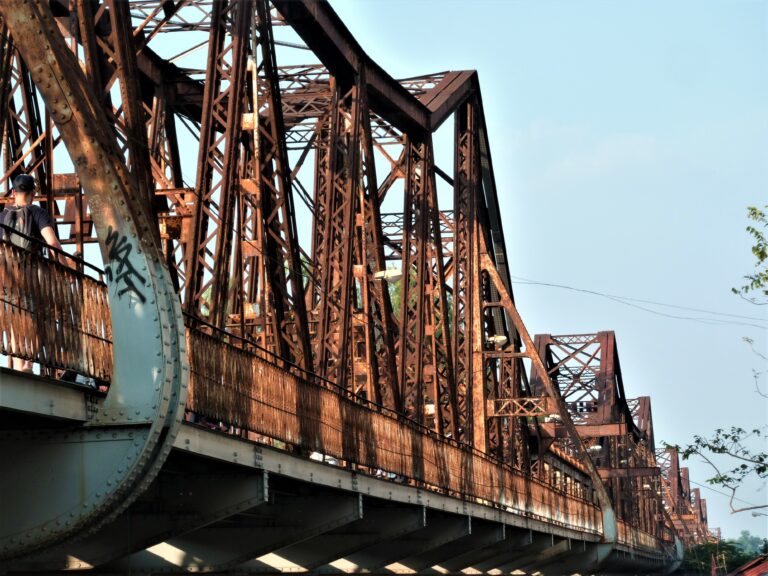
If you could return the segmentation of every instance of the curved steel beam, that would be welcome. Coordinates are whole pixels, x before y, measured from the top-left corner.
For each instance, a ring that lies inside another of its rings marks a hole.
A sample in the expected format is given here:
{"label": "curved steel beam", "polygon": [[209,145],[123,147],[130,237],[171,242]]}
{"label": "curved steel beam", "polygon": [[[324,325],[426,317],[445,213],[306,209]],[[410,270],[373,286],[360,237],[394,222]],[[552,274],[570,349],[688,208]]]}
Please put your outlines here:
{"label": "curved steel beam", "polygon": [[423,105],[367,55],[328,3],[311,0],[273,0],[274,5],[282,15],[342,86],[348,88],[354,85],[356,75],[364,73],[370,107],[394,126],[412,134],[430,132],[430,111]]}
{"label": "curved steel beam", "polygon": [[108,396],[97,404],[92,418],[78,430],[29,432],[0,435],[0,459],[6,466],[0,478],[0,494],[14,494],[13,499],[4,499],[0,522],[0,560],[24,556],[53,543],[84,536],[125,509],[152,481],[169,453],[182,420],[187,392],[188,367],[180,304],[152,230],[155,225],[147,199],[136,188],[113,137],[114,132],[71,51],[67,47],[46,2],[39,0],[4,0],[0,6],[1,14],[61,134],[88,197],[109,279],[109,296],[113,327],[114,375]]}
{"label": "curved steel beam", "polygon": [[663,574],[666,575],[672,574],[678,570],[682,564],[684,557],[684,547],[683,543],[675,533],[674,538],[674,543],[675,557],[671,564],[664,569]]}

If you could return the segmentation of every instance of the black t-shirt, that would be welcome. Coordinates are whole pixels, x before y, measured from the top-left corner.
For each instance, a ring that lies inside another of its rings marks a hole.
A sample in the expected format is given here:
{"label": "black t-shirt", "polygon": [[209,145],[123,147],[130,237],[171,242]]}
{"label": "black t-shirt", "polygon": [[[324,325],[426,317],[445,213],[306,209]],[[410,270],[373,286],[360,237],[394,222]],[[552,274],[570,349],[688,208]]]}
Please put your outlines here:
{"label": "black t-shirt", "polygon": [[[44,246],[46,243],[41,233],[44,228],[54,225],[48,212],[39,206],[35,205],[28,205],[28,212],[32,218],[31,236],[40,241]],[[4,208],[0,213],[0,222],[4,222],[3,213],[6,209]]]}

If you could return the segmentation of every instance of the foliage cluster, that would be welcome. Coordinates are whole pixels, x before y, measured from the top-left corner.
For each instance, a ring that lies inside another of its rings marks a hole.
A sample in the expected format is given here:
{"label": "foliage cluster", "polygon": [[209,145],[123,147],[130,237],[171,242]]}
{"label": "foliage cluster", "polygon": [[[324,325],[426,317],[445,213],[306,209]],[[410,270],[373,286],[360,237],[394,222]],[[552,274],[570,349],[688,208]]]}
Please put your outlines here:
{"label": "foliage cluster", "polygon": [[[694,441],[682,450],[683,459],[687,459],[697,454],[715,470],[715,475],[707,481],[711,484],[717,485],[729,490],[731,497],[730,506],[733,513],[768,507],[764,505],[735,508],[734,503],[736,491],[748,476],[753,475],[764,481],[768,476],[768,454],[765,443],[768,438],[768,426],[748,431],[738,426],[733,426],[728,430],[718,429],[709,437],[694,436]],[[733,292],[751,303],[759,306],[768,305],[768,240],[765,236],[768,232],[768,205],[763,209],[752,206],[748,207],[747,214],[750,222],[746,229],[753,242],[752,252],[756,259],[754,272],[744,277],[746,282],[739,288],[732,288]],[[753,370],[756,392],[763,397],[768,397],[760,388],[759,382],[765,370]],[[743,340],[750,345],[757,358],[762,362],[768,362],[768,356],[754,349],[753,340],[745,337]],[[731,464],[723,465],[721,456],[727,456]]]}
{"label": "foliage cluster", "polygon": [[754,243],[751,250],[756,259],[754,273],[744,277],[746,283],[738,288],[733,288],[732,291],[757,305],[768,305],[768,241],[765,236],[768,229],[768,218],[765,213],[768,209],[768,205],[762,210],[753,206],[748,207],[748,218],[753,222],[745,228],[752,238]]}
{"label": "foliage cluster", "polygon": [[686,550],[681,571],[688,574],[711,574],[712,559],[714,558],[717,574],[727,574],[760,555],[768,552],[768,541],[753,535],[748,530],[742,530],[739,539],[731,539],[697,545]]}

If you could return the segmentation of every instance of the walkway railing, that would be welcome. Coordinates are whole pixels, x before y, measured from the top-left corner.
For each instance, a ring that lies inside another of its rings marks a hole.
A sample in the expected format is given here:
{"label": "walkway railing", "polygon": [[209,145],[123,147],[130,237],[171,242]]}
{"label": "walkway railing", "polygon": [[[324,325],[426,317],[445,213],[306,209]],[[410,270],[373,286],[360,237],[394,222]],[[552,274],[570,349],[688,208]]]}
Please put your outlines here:
{"label": "walkway railing", "polygon": [[618,541],[623,544],[636,548],[644,548],[648,550],[658,550],[660,543],[669,546],[674,546],[674,534],[668,529],[664,530],[660,539],[634,527],[630,524],[622,520],[618,520]]}
{"label": "walkway railing", "polygon": [[[58,258],[81,269],[90,264],[49,247],[46,248],[50,257],[39,256],[37,245],[34,252],[25,250],[5,241],[0,241],[0,350],[3,354],[38,363],[53,376],[57,370],[68,370],[100,381],[109,381],[112,373],[111,326],[106,284],[58,261]],[[1,226],[0,237],[5,236],[5,227]]]}
{"label": "walkway railing", "polygon": [[323,382],[299,376],[265,359],[262,352],[223,341],[220,337],[188,329],[187,336],[190,353],[191,375],[188,408],[196,413],[313,451],[374,470],[380,469],[415,481],[418,485],[501,507],[528,517],[593,533],[601,533],[601,519],[599,508],[591,502],[559,490],[507,467],[468,446],[440,437],[395,413],[377,407],[340,389],[331,389]]}

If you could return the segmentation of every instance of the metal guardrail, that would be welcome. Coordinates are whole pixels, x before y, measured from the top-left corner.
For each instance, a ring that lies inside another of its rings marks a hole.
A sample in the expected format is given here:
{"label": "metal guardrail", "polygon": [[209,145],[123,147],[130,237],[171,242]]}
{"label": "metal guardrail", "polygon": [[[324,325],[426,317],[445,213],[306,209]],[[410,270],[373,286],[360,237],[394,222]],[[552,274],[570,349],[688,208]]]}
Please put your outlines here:
{"label": "metal guardrail", "polygon": [[323,381],[311,381],[267,360],[262,351],[240,347],[214,335],[191,329],[187,333],[191,372],[188,408],[196,413],[262,434],[278,440],[374,470],[379,469],[413,480],[423,487],[497,506],[522,515],[586,532],[601,533],[601,516],[599,508],[592,502],[555,488],[510,468],[467,446],[428,433],[415,423],[395,413],[376,409],[360,398],[326,386]]}
{"label": "metal guardrail", "polygon": [[648,550],[658,550],[660,546],[674,546],[674,535],[670,530],[665,530],[661,537],[659,538],[640,530],[623,520],[618,520],[618,542],[636,548],[642,548]]}
{"label": "metal guardrail", "polygon": [[[6,241],[0,241],[0,353],[38,363],[46,373],[55,377],[57,371],[71,371],[107,383],[112,375],[111,324],[105,282],[82,273],[87,263],[48,246],[50,258],[20,248]],[[68,264],[58,262],[59,258]]]}

